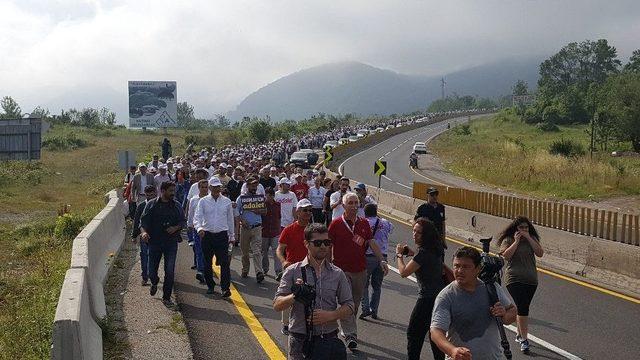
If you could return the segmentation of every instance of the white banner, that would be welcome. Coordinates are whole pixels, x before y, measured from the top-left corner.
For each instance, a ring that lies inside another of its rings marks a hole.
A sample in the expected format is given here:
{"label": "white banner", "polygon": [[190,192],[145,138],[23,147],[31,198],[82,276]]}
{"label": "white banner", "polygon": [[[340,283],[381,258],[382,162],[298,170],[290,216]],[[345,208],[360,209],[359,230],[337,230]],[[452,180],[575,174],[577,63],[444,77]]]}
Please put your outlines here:
{"label": "white banner", "polygon": [[128,81],[129,99],[129,127],[136,127],[159,128],[166,127],[177,127],[177,90],[175,81]]}

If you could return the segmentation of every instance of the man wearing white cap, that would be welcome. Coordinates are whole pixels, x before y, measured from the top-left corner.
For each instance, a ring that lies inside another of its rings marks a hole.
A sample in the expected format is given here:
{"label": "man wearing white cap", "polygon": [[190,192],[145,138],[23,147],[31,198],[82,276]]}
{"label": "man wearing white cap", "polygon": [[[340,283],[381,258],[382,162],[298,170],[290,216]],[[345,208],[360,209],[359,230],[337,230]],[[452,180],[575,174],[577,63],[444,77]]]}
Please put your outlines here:
{"label": "man wearing white cap", "polygon": [[227,175],[227,171],[228,165],[225,163],[221,163],[219,167],[218,172],[216,176],[218,177],[222,184],[222,186],[226,187],[228,183],[231,178]]}
{"label": "man wearing white cap", "polygon": [[291,182],[284,176],[279,182],[280,186],[280,190],[277,191],[274,198],[276,202],[280,203],[281,207],[281,227],[283,228],[289,225],[294,222],[295,216],[295,206],[298,200],[295,194],[290,191]]}
{"label": "man wearing white cap", "polygon": [[147,165],[144,163],[140,163],[138,166],[140,172],[134,175],[133,180],[131,191],[132,196],[137,205],[147,200],[146,199],[144,191],[147,185],[154,185],[154,178],[151,174],[147,173]]}
{"label": "man wearing white cap", "polygon": [[172,181],[171,177],[167,174],[167,165],[161,163],[158,168],[159,172],[154,178],[154,184],[157,188],[157,192],[160,193],[160,187],[163,182],[165,182]]}
{"label": "man wearing white cap", "polygon": [[204,277],[208,287],[207,294],[213,294],[216,283],[213,278],[212,263],[213,256],[216,256],[217,262],[220,266],[221,271],[220,282],[223,297],[228,297],[231,295],[230,288],[230,261],[228,249],[228,243],[235,241],[234,215],[231,200],[221,194],[222,182],[216,177],[212,177],[209,181],[209,185],[210,195],[200,199],[195,212],[193,222],[201,241],[204,260]]}

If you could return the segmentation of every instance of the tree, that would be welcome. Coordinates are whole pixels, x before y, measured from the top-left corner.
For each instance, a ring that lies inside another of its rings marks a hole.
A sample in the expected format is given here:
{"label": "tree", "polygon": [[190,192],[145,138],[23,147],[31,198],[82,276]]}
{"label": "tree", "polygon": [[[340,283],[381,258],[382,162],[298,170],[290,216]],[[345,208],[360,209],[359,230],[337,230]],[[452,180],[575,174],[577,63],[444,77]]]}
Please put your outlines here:
{"label": "tree", "polygon": [[194,112],[194,107],[186,102],[177,102],[177,126],[186,129],[191,128],[195,119]]}
{"label": "tree", "polygon": [[221,114],[215,114],[214,117],[214,126],[221,128],[227,128],[230,126],[230,122],[228,118],[225,116]]}
{"label": "tree", "polygon": [[49,118],[50,117],[50,113],[48,109],[45,109],[39,106],[35,106],[37,107],[33,109],[30,114],[31,117],[37,117],[43,119]]}
{"label": "tree", "polygon": [[115,125],[116,114],[105,107],[103,107],[99,112],[99,122],[102,124],[106,125],[111,126]]}
{"label": "tree", "polygon": [[629,60],[629,61],[624,67],[624,71],[627,72],[631,72],[640,73],[640,49],[636,49],[638,50],[633,51],[632,55]]}
{"label": "tree", "polygon": [[251,139],[258,143],[263,144],[267,142],[270,138],[272,128],[271,124],[267,121],[259,119],[261,120],[252,120],[248,128],[248,132]]}
{"label": "tree", "polygon": [[618,140],[631,142],[634,151],[640,152],[640,73],[627,72],[610,77],[600,90],[598,102],[598,108],[599,113],[604,113],[615,118],[615,128],[619,129],[615,133]]}
{"label": "tree", "polygon": [[6,119],[15,118],[21,118],[22,114],[21,109],[17,102],[10,96],[4,96],[0,102],[0,106],[4,112],[0,114],[0,118]]}
{"label": "tree", "polygon": [[523,95],[527,95],[528,93],[528,84],[526,81],[522,80],[517,80],[517,81],[512,88],[512,94],[518,96]]}

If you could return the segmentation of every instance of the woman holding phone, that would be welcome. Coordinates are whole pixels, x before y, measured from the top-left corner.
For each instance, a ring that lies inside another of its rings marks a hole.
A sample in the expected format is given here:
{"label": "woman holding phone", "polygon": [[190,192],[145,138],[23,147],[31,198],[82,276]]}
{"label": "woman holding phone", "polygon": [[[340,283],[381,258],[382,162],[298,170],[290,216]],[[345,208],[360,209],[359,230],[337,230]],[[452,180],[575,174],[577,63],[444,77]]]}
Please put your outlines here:
{"label": "woman holding phone", "polygon": [[[404,244],[398,244],[396,248],[397,266],[401,277],[408,277],[415,272],[419,290],[416,303],[412,312],[407,330],[407,342],[408,359],[419,359],[423,344],[429,329],[434,303],[437,295],[446,285],[443,275],[444,265],[444,245],[441,237],[434,224],[429,220],[423,217],[416,219],[413,228],[413,239],[417,247],[416,251]],[[444,353],[430,340],[432,350],[435,360],[444,360]],[[404,256],[414,256],[405,264]]]}
{"label": "woman holding phone", "polygon": [[500,254],[506,259],[503,282],[514,301],[517,307],[517,316],[516,320],[518,332],[515,340],[520,343],[521,351],[525,354],[529,352],[528,331],[528,317],[530,304],[537,288],[538,283],[535,257],[542,257],[544,252],[540,244],[540,237],[530,221],[525,216],[518,216],[501,234],[498,239],[498,244],[500,248]]}

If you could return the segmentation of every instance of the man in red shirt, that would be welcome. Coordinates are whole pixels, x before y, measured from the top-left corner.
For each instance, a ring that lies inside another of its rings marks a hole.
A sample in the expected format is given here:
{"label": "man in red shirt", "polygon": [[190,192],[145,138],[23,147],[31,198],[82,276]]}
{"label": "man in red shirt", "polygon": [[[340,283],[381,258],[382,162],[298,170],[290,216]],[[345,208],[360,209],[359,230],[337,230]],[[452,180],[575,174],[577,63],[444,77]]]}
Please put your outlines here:
{"label": "man in red shirt", "polygon": [[[297,220],[283,229],[280,235],[279,242],[276,253],[282,263],[283,271],[290,265],[303,260],[307,255],[307,249],[304,243],[304,230],[311,221],[312,213],[312,203],[307,199],[301,199],[296,206]],[[288,337],[289,333],[288,327],[290,311],[287,309],[282,312],[282,333]]]}
{"label": "man in red shirt", "polygon": [[296,174],[296,183],[291,187],[291,191],[294,192],[298,200],[302,200],[304,198],[308,198],[309,186],[303,181],[303,177],[302,174]]}
{"label": "man in red shirt", "polygon": [[366,252],[370,246],[374,254],[380,262],[385,276],[388,274],[388,266],[378,245],[373,239],[373,235],[368,220],[358,217],[359,201],[357,194],[349,192],[343,196],[342,201],[344,209],[343,215],[333,220],[329,227],[329,236],[333,243],[333,263],[344,271],[351,285],[352,292],[355,309],[352,315],[340,323],[347,347],[354,351],[357,347],[357,331],[356,320],[366,281]]}

